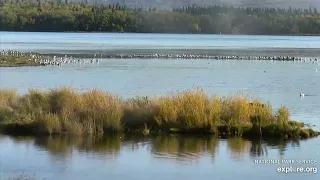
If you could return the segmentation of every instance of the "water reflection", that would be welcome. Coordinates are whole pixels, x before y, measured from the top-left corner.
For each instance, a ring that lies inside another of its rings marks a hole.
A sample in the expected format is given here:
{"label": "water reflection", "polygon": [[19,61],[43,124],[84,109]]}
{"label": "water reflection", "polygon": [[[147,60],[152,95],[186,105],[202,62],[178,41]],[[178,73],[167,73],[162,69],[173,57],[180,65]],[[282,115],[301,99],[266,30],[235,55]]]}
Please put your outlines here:
{"label": "water reflection", "polygon": [[251,148],[255,144],[247,140],[239,138],[231,138],[227,140],[228,151],[229,149],[231,152],[231,157],[235,159],[240,160],[244,158],[244,154],[250,152],[251,152]]}
{"label": "water reflection", "polygon": [[151,144],[151,152],[154,158],[158,158],[173,159],[177,161],[191,162],[196,161],[203,156],[209,156],[214,158],[217,150],[219,146],[219,140],[215,137],[199,137],[177,136],[160,136],[152,139]]}
{"label": "water reflection", "polygon": [[36,147],[49,152],[53,156],[66,157],[64,158],[71,157],[73,153],[86,154],[88,157],[92,153],[98,157],[104,156],[108,159],[112,159],[118,156],[119,152],[120,154],[121,141],[120,137],[116,136],[94,137],[87,137],[83,138],[75,137],[53,136],[49,137],[43,138],[35,138],[35,145]]}
{"label": "water reflection", "polygon": [[185,162],[189,163],[196,162],[203,157],[210,157],[213,161],[219,149],[222,149],[223,144],[226,144],[227,149],[230,154],[231,158],[238,161],[243,159],[246,154],[253,158],[268,156],[268,150],[277,149],[280,156],[283,156],[287,148],[298,147],[300,146],[300,141],[286,141],[278,139],[268,139],[264,140],[260,139],[244,139],[240,138],[220,139],[210,136],[197,137],[173,135],[171,136],[140,137],[138,136],[110,136],[85,138],[75,137],[74,138],[61,136],[41,137],[43,138],[31,137],[22,137],[0,136],[0,147],[5,145],[6,139],[10,139],[11,143],[16,144],[23,144],[30,148],[38,149],[36,150],[47,152],[51,160],[56,159],[63,160],[72,159],[75,153],[91,158],[116,159],[122,152],[127,151],[131,152],[143,149],[151,153],[152,158],[161,159],[173,160],[177,162]]}

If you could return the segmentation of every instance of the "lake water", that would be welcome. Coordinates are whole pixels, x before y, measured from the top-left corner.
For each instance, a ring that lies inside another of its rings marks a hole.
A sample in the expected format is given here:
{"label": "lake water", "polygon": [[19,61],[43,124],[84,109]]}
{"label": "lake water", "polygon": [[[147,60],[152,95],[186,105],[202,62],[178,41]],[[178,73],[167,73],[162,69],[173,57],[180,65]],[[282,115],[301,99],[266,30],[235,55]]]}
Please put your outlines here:
{"label": "lake water", "polygon": [[24,172],[32,176],[34,173],[37,178],[56,179],[98,180],[103,179],[122,180],[126,179],[135,180],[163,179],[176,180],[217,179],[226,180],[241,179],[239,180],[251,179],[270,180],[268,179],[295,180],[305,179],[310,180],[315,180],[319,179],[319,173],[278,173],[276,168],[293,166],[298,167],[317,167],[319,164],[259,164],[254,160],[315,160],[320,156],[319,147],[319,139],[312,139],[307,141],[285,142],[274,140],[265,141],[237,139],[218,139],[207,137],[181,137],[177,136],[139,137],[106,137],[102,139],[89,139],[45,138],[36,138],[0,136],[1,173],[3,178]]}
{"label": "lake water", "polygon": [[[311,160],[320,161],[320,138],[297,142],[284,142],[272,140],[265,141],[237,139],[218,139],[207,137],[163,136],[155,137],[107,137],[100,139],[35,138],[0,136],[0,180],[18,173],[36,174],[36,178],[57,179],[131,179],[239,179],[258,178],[262,180],[276,179],[313,180],[319,179],[319,173],[295,173],[283,174],[276,171],[278,166],[301,166],[297,164],[264,165],[255,163],[254,159],[276,159]],[[209,93],[224,96],[241,92],[270,102],[275,108],[285,105],[290,109],[292,119],[315,125],[315,129],[320,130],[320,67],[318,63],[306,62],[247,61],[199,60],[119,59],[101,59],[99,64],[72,65],[40,67],[0,68],[0,88],[15,88],[23,95],[30,87],[44,90],[66,86],[70,86],[81,91],[96,88],[115,93],[127,98],[139,95],[158,96],[195,87],[200,87]],[[149,53],[188,52],[198,54],[206,52],[218,52],[227,54],[231,52],[242,53],[248,52],[258,54],[263,52],[269,55],[280,54],[293,54],[303,57],[320,57],[320,37],[254,36],[194,35],[132,34],[41,33],[22,33],[0,32],[1,50],[14,49],[14,50],[69,54],[76,53],[118,53],[122,52]],[[310,95],[300,99],[299,92]],[[319,167],[318,163],[309,165],[311,167]]]}
{"label": "lake water", "polygon": [[1,49],[6,50],[11,49],[23,51],[32,51],[44,53],[82,54],[109,53],[113,54],[134,53],[141,53],[150,54],[157,53],[170,54],[181,53],[204,54],[233,55],[237,55],[241,54],[250,55],[282,55],[287,56],[289,55],[313,57],[320,57],[320,36],[248,36],[226,35],[189,35],[167,34],[137,34],[123,33],[119,34],[109,33],[46,33],[22,32],[18,33],[12,32],[0,32]]}

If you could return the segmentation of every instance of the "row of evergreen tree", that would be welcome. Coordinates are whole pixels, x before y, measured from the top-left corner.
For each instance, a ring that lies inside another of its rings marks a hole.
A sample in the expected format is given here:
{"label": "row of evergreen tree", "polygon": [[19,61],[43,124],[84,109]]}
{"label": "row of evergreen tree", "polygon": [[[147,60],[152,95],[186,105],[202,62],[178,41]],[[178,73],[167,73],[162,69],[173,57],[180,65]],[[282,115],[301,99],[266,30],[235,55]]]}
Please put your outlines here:
{"label": "row of evergreen tree", "polygon": [[71,2],[67,0],[50,1],[30,0],[0,0],[0,30],[5,31],[50,31],[61,32],[70,31],[101,32],[128,32],[151,33],[204,33],[217,34],[221,33],[226,34],[268,34],[272,35],[291,34],[320,34],[320,15],[316,9],[279,9],[271,8],[267,9],[261,8],[238,8],[217,6],[209,7],[203,7],[194,5],[168,11],[161,11],[151,8],[149,10],[137,9],[131,9],[119,4],[105,5],[84,1],[79,3]]}

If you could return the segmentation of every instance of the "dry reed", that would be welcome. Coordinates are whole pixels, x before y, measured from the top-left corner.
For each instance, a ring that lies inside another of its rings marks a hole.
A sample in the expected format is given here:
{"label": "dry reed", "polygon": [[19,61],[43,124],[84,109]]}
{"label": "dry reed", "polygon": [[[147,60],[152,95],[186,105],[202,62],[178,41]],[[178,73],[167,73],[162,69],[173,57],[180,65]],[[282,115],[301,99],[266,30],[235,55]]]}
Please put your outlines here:
{"label": "dry reed", "polygon": [[111,132],[132,131],[140,131],[147,135],[151,132],[178,130],[180,132],[216,133],[220,133],[240,136],[248,134],[261,135],[294,136],[302,136],[306,137],[313,136],[318,133],[311,130],[305,130],[301,124],[289,121],[290,113],[286,107],[281,107],[275,113],[270,105],[240,94],[233,96],[224,97],[210,96],[200,89],[195,89],[181,92],[158,98],[138,97],[130,99],[123,99],[116,95],[97,90],[91,90],[87,92],[81,93],[66,87],[43,92],[36,90],[30,90],[27,94],[19,96],[14,90],[0,90],[0,124],[3,129],[15,133],[23,132],[47,134],[60,134],[64,133],[76,135],[93,135]]}

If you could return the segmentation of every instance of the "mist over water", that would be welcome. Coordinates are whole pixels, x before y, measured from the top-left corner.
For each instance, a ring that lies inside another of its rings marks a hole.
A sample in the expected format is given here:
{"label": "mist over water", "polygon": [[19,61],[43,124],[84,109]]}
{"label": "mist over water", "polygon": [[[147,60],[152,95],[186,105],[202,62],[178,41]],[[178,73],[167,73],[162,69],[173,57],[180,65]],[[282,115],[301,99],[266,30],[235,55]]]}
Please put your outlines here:
{"label": "mist over water", "polygon": [[[209,6],[220,5],[238,7],[246,7],[269,8],[289,8],[290,6],[293,8],[312,8],[317,7],[315,8],[320,8],[320,3],[316,0],[143,0],[139,1],[131,0],[110,0],[106,1],[102,0],[98,0],[97,2],[109,4],[113,4],[120,3],[121,5],[125,5],[129,7],[136,7],[140,8],[140,7],[144,8],[149,9],[149,7],[155,7],[158,9],[165,9],[180,8],[184,6],[195,4],[202,6]],[[71,0],[76,2],[82,0]]]}

